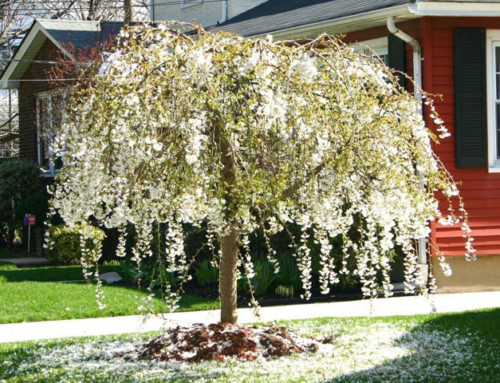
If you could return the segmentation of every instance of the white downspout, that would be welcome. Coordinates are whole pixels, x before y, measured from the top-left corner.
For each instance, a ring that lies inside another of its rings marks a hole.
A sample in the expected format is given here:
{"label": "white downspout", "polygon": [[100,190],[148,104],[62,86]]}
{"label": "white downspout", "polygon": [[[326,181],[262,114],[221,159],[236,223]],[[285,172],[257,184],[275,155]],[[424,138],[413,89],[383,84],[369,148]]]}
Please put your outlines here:
{"label": "white downspout", "polygon": [[[422,94],[422,60],[421,47],[418,41],[395,26],[394,18],[391,16],[387,18],[387,27],[389,32],[412,46],[413,50],[413,79],[415,83],[414,90],[414,94],[417,101],[417,112],[423,117]],[[428,277],[427,250],[427,238],[420,238],[417,242],[418,261],[420,270],[419,281],[416,282],[420,285],[425,285],[427,281]]]}
{"label": "white downspout", "polygon": [[227,0],[223,0],[221,1],[222,11],[222,18],[216,23],[221,24],[228,20],[228,5]]}
{"label": "white downspout", "polygon": [[387,27],[390,33],[393,34],[399,38],[412,46],[413,50],[413,73],[414,81],[417,85],[414,90],[415,97],[417,100],[417,112],[423,116],[422,101],[422,68],[421,47],[419,42],[415,39],[409,35],[397,28],[394,23],[394,18],[391,16],[387,18]]}

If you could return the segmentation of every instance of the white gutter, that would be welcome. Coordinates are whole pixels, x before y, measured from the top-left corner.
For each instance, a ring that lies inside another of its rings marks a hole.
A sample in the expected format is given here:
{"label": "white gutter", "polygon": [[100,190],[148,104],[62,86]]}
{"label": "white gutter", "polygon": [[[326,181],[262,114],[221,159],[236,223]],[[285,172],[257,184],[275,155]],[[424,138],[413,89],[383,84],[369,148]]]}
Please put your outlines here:
{"label": "white gutter", "polygon": [[409,5],[408,8],[411,13],[421,16],[427,16],[474,17],[496,17],[500,16],[500,3],[473,2],[461,2],[457,4],[457,2],[426,2],[419,1]]}
{"label": "white gutter", "polygon": [[500,17],[500,2],[492,3],[473,2],[427,1],[416,1],[415,3],[396,6],[354,15],[293,27],[267,31],[263,33],[245,36],[248,37],[257,37],[272,34],[276,40],[300,37],[315,37],[319,33],[326,31],[331,34],[348,33],[361,27],[367,28],[384,25],[386,20],[389,16],[397,17],[401,21],[413,19],[425,16],[430,16],[495,17]]}
{"label": "white gutter", "polygon": [[[390,33],[396,36],[413,47],[413,67],[414,77],[413,79],[415,83],[414,90],[414,94],[417,101],[417,111],[423,118],[422,95],[422,61],[421,46],[418,41],[395,26],[394,17],[391,16],[387,18],[387,27]],[[418,262],[420,266],[421,274],[420,273],[421,278],[426,278],[423,280],[421,279],[419,284],[426,283],[428,274],[427,269],[427,238],[419,238],[417,242]]]}
{"label": "white gutter", "polygon": [[228,20],[228,5],[227,0],[222,0],[221,3],[222,16],[220,20],[219,19],[218,24],[221,24]]}

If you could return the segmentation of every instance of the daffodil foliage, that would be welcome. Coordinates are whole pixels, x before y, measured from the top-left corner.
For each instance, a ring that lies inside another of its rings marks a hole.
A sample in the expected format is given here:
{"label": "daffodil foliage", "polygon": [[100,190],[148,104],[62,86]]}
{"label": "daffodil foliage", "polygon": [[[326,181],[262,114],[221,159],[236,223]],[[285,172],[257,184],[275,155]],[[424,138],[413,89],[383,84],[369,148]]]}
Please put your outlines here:
{"label": "daffodil foliage", "polygon": [[[453,223],[465,215],[459,200],[460,212],[442,218],[435,195],[438,190],[451,200],[460,199],[456,186],[430,148],[435,138],[416,111],[416,100],[399,86],[395,78],[378,58],[360,56],[334,38],[325,35],[306,43],[274,42],[270,39],[247,39],[227,33],[210,34],[200,29],[194,37],[162,25],[155,27],[136,26],[121,33],[116,51],[111,55],[93,84],[74,95],[60,139],[65,165],[55,184],[53,206],[70,226],[89,221],[110,228],[118,228],[122,234],[117,252],[123,256],[126,225],[134,225],[138,234],[133,258],[138,262],[149,256],[153,222],[168,222],[166,269],[184,276],[190,263],[184,254],[184,225],[207,227],[209,241],[219,261],[222,320],[236,322],[236,280],[242,272],[251,278],[254,270],[248,244],[250,234],[262,229],[268,246],[268,258],[277,269],[279,265],[269,239],[292,223],[300,225],[303,234],[293,240],[296,260],[301,273],[305,298],[310,297],[312,272],[310,243],[315,243],[321,254],[319,282],[324,293],[337,282],[339,273],[347,273],[347,258],[339,270],[335,269],[331,238],[341,238],[344,257],[356,256],[355,274],[360,278],[365,295],[374,296],[380,293],[380,279],[386,294],[391,295],[388,252],[396,246],[404,251],[408,287],[415,279],[417,260],[414,241],[429,234],[429,222],[437,217]],[[447,134],[436,116],[437,134]],[[353,217],[361,217],[362,224],[355,224]]]}

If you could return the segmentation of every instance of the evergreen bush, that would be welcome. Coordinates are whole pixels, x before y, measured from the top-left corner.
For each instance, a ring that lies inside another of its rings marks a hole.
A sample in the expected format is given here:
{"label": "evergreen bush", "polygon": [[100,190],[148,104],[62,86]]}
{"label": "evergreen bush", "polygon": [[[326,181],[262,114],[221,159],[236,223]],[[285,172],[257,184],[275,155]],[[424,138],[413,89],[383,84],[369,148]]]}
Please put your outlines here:
{"label": "evergreen bush", "polygon": [[[81,230],[84,229],[82,225],[76,226],[71,228],[64,225],[57,225],[47,229],[49,238],[48,245],[46,249],[46,256],[49,263],[53,265],[66,265],[79,264],[82,257],[82,251],[80,247]],[[99,250],[105,237],[103,230],[95,227],[87,227],[91,234],[91,238],[86,239],[86,244],[87,254],[91,257]],[[86,261],[95,262],[93,258]]]}

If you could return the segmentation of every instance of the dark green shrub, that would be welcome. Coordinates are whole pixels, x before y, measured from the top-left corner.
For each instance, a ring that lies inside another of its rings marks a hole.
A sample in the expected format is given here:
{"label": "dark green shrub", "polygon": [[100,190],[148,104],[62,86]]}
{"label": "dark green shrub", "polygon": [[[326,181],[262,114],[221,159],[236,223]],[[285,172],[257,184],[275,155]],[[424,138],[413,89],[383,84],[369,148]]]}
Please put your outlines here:
{"label": "dark green shrub", "polygon": [[255,275],[252,279],[252,284],[254,289],[254,293],[257,297],[265,295],[268,291],[275,279],[275,275],[273,267],[269,261],[265,258],[255,262],[254,267]]}
{"label": "dark green shrub", "polygon": [[159,268],[157,262],[153,257],[149,259],[145,259],[139,266],[134,262],[128,259],[121,260],[120,263],[121,270],[120,274],[124,280],[132,284],[140,284],[141,288],[158,288],[167,284],[171,286],[177,286],[180,280],[179,276],[174,273]]}
{"label": "dark green shrub", "polygon": [[[253,294],[258,297],[265,295],[273,286],[276,279],[273,266],[271,264],[264,253],[254,255],[254,275],[250,281],[253,290]],[[237,290],[247,294],[250,292],[249,280],[246,275],[242,275],[237,283]]]}
{"label": "dark green shrub", "polygon": [[[16,222],[23,222],[25,213],[29,213],[36,216],[36,225],[31,227],[31,249],[36,249],[36,236],[39,235],[38,240],[43,241],[43,237],[44,223],[46,219],[48,208],[48,196],[44,191],[40,191],[33,194],[29,195],[18,203],[15,210],[15,218]],[[23,236],[23,244],[26,246],[28,239],[28,227],[24,225]],[[43,230],[32,230],[35,228],[40,228]]]}
{"label": "dark green shrub", "polygon": [[[29,197],[42,191],[42,187],[39,168],[37,163],[31,161],[19,159],[8,159],[0,162],[0,245],[12,246],[16,230],[22,229],[23,223],[23,218],[25,213],[33,213],[30,211],[23,211],[17,206],[22,204]],[[37,220],[37,226],[43,226],[43,217]],[[30,206],[25,207],[30,209]]]}
{"label": "dark green shrub", "polygon": [[200,286],[204,286],[218,283],[219,277],[219,272],[218,268],[213,267],[208,260],[205,260],[200,263],[199,267],[195,268],[195,273],[198,285]]}
{"label": "dark green shrub", "polygon": [[290,291],[298,291],[302,286],[301,278],[301,274],[298,268],[295,257],[289,253],[281,253],[278,258],[280,269],[276,276],[277,284],[282,286],[291,287]]}
{"label": "dark green shrub", "polygon": [[42,191],[39,191],[34,193],[27,196],[17,204],[15,211],[16,221],[23,222],[24,214],[29,213],[36,216],[36,227],[43,227],[46,219],[48,208],[48,197],[46,193]]}
{"label": "dark green shrub", "polygon": [[[81,235],[79,231],[83,229],[83,226],[76,226],[72,228],[62,225],[47,228],[49,239],[46,251],[46,256],[49,263],[55,265],[64,265],[79,264],[82,256],[82,252],[80,246],[80,237]],[[85,260],[92,264],[97,262],[97,252],[105,236],[103,231],[98,228],[88,226],[85,229],[90,231],[93,237],[86,240],[86,246],[89,252],[90,259]]]}

